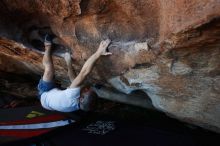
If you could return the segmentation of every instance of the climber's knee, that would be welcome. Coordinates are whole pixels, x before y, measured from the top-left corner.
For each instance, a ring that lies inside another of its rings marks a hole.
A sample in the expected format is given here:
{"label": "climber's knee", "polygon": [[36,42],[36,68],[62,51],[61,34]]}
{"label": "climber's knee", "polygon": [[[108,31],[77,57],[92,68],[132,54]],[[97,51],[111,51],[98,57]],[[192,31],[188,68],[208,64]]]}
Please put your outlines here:
{"label": "climber's knee", "polygon": [[51,61],[43,61],[42,63],[45,68],[49,68],[53,67],[53,65]]}
{"label": "climber's knee", "polygon": [[54,70],[52,69],[45,69],[43,76],[43,80],[47,82],[49,82],[53,81],[54,77]]}

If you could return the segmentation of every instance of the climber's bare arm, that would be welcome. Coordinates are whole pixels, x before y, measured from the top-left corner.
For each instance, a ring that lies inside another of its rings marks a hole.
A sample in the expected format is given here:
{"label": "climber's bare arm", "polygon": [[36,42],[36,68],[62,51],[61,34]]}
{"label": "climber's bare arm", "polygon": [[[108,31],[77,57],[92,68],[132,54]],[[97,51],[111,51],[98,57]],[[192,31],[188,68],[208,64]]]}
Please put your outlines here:
{"label": "climber's bare arm", "polygon": [[105,56],[107,55],[111,55],[112,53],[106,51],[108,46],[109,45],[111,41],[108,39],[106,40],[101,42],[99,47],[97,51],[86,61],[81,70],[79,74],[72,82],[70,86],[70,88],[75,88],[80,86],[83,81],[84,81],[87,76],[91,71],[95,63],[98,59],[100,56],[105,55]]}

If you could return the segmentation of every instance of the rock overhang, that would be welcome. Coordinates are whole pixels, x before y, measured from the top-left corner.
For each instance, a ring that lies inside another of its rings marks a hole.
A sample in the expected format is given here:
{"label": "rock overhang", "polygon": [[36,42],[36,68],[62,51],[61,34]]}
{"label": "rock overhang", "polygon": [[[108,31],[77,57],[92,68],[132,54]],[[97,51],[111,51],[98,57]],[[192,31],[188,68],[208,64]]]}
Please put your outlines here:
{"label": "rock overhang", "polygon": [[[210,1],[200,1],[196,0],[190,1],[165,1],[161,0],[133,1],[96,0],[86,1],[87,0],[71,1],[60,0],[54,1],[25,1],[21,2],[17,0],[4,0],[0,2],[0,13],[1,19],[0,24],[1,44],[0,42],[1,55],[7,57],[1,57],[1,67],[13,64],[17,69],[12,72],[20,72],[24,71],[41,75],[43,71],[41,63],[42,56],[41,51],[41,38],[44,33],[51,33],[57,36],[56,40],[58,52],[58,57],[54,56],[57,79],[64,84],[68,84],[65,62],[59,57],[59,53],[69,49],[73,51],[74,62],[73,67],[78,73],[86,60],[96,49],[101,39],[110,38],[113,42],[109,49],[114,54],[109,58],[101,58],[94,69],[88,82],[98,82],[108,86],[114,87],[121,92],[128,94],[133,91],[138,90],[144,91],[149,97],[156,108],[184,121],[196,124],[212,130],[219,131],[220,124],[219,109],[220,102],[219,95],[219,87],[218,83],[220,72],[219,68],[220,64],[218,60],[220,56],[220,23],[219,19],[220,15],[220,4],[218,0]],[[2,58],[13,58],[11,63]]]}

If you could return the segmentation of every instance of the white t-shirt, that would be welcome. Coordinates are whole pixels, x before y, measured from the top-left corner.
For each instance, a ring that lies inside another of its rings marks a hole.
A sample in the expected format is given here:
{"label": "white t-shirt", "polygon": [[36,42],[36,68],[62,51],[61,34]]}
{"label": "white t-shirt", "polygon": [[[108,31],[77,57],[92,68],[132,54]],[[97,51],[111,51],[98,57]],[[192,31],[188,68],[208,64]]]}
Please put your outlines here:
{"label": "white t-shirt", "polygon": [[44,92],[41,96],[41,103],[43,107],[49,110],[54,110],[62,112],[71,112],[79,109],[79,102],[80,92],[80,88],[68,88],[64,90],[61,90],[57,88],[55,88],[47,92]]}

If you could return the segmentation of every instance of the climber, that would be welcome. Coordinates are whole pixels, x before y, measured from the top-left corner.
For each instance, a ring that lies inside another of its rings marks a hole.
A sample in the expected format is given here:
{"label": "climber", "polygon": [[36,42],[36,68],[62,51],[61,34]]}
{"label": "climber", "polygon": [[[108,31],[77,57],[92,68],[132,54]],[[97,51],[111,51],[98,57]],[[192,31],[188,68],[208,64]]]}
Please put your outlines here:
{"label": "climber", "polygon": [[72,66],[72,62],[70,53],[65,53],[64,58],[66,62],[68,70],[68,74],[70,81],[71,79],[71,84],[67,89],[63,90],[60,89],[55,86],[54,79],[54,67],[51,53],[52,49],[51,44],[52,46],[52,40],[51,42],[48,38],[50,37],[45,37],[45,43],[44,41],[45,49],[45,53],[43,57],[43,65],[45,69],[44,72],[42,79],[41,78],[38,85],[39,97],[39,98],[43,107],[49,110],[54,110],[62,112],[70,112],[75,111],[80,109],[86,111],[90,111],[92,108],[92,104],[94,100],[94,96],[87,96],[90,95],[84,96],[80,96],[80,92],[81,90],[80,86],[87,76],[91,71],[96,61],[103,55],[109,55],[113,54],[111,52],[107,52],[107,48],[111,41],[108,39],[101,42],[96,52],[86,61],[77,77],[74,80],[74,76]]}

